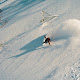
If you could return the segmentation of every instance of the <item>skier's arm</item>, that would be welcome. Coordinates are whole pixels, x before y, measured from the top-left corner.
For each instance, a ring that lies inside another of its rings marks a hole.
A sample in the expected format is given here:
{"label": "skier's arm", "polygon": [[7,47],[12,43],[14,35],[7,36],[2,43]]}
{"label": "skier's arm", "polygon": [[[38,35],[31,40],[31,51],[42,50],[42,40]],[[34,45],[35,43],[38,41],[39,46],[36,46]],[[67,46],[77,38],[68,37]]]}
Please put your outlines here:
{"label": "skier's arm", "polygon": [[51,45],[49,40],[49,42],[50,47]]}
{"label": "skier's arm", "polygon": [[45,38],[47,37],[45,36],[44,36]]}

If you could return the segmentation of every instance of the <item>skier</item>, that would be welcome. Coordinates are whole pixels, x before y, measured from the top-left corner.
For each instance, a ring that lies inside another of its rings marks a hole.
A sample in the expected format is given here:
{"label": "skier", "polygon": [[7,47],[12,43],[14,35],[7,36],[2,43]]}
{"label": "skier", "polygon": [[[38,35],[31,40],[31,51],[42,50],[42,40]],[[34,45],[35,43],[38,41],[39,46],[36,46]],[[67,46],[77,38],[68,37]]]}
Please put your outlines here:
{"label": "skier", "polygon": [[50,42],[50,38],[46,38],[46,36],[44,36],[45,38],[45,42],[42,43],[49,43],[50,47],[51,46]]}

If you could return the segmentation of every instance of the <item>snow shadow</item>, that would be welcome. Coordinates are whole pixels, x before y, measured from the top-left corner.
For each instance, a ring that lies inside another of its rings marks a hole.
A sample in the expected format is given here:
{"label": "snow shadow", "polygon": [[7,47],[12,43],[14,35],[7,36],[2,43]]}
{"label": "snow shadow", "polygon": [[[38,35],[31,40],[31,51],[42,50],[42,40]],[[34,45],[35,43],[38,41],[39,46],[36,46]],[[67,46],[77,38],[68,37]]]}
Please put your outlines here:
{"label": "snow shadow", "polygon": [[9,0],[0,0],[0,4],[2,4],[6,2],[7,1]]}
{"label": "snow shadow", "polygon": [[35,39],[20,49],[21,50],[26,50],[24,52],[18,55],[12,57],[17,58],[30,52],[40,49],[39,47],[42,46],[43,42],[44,36],[41,36],[39,37],[36,39]]}
{"label": "snow shadow", "polygon": [[53,76],[54,78],[54,76],[56,73],[58,68],[57,68],[53,70],[48,74],[48,75],[44,77],[45,78],[41,80],[50,80]]}
{"label": "snow shadow", "polygon": [[22,15],[18,15],[24,12],[30,8],[46,0],[17,0],[11,3],[6,6],[4,6],[2,10],[3,10],[3,15],[5,20],[8,19],[6,20],[10,20],[14,18],[18,18],[16,20],[19,18],[24,18],[22,17],[26,14],[30,14],[28,13],[30,12],[26,12],[26,13]]}

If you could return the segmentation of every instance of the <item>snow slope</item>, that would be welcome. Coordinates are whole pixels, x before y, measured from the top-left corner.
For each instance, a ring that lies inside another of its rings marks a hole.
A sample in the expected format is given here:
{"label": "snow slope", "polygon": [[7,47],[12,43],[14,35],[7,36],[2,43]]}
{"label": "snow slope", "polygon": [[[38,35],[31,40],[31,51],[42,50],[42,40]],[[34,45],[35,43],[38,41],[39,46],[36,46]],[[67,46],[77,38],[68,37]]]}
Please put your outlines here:
{"label": "snow slope", "polygon": [[[2,9],[2,13],[0,15],[1,16],[1,20],[3,23],[1,27],[0,28],[0,80],[80,80],[80,9],[79,4],[80,6],[80,1],[78,0],[10,0],[1,0],[0,3],[0,8]],[[59,16],[55,19],[48,20],[48,21],[44,23],[40,23],[40,21],[43,17],[41,12],[42,10],[45,11],[51,15],[57,15]],[[43,46],[44,36],[45,35],[51,39],[51,46],[48,45],[50,44],[44,44]],[[4,23],[5,21],[5,25]]]}

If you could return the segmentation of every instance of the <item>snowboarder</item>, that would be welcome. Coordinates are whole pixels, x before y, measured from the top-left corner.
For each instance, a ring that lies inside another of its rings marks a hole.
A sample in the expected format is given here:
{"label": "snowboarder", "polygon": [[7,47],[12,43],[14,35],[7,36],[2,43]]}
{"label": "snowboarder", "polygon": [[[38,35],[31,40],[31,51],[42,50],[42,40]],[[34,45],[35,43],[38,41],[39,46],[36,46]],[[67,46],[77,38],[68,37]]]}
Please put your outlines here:
{"label": "snowboarder", "polygon": [[50,42],[50,38],[46,38],[46,36],[44,36],[45,38],[45,42],[42,43],[49,43],[50,47],[51,46]]}

